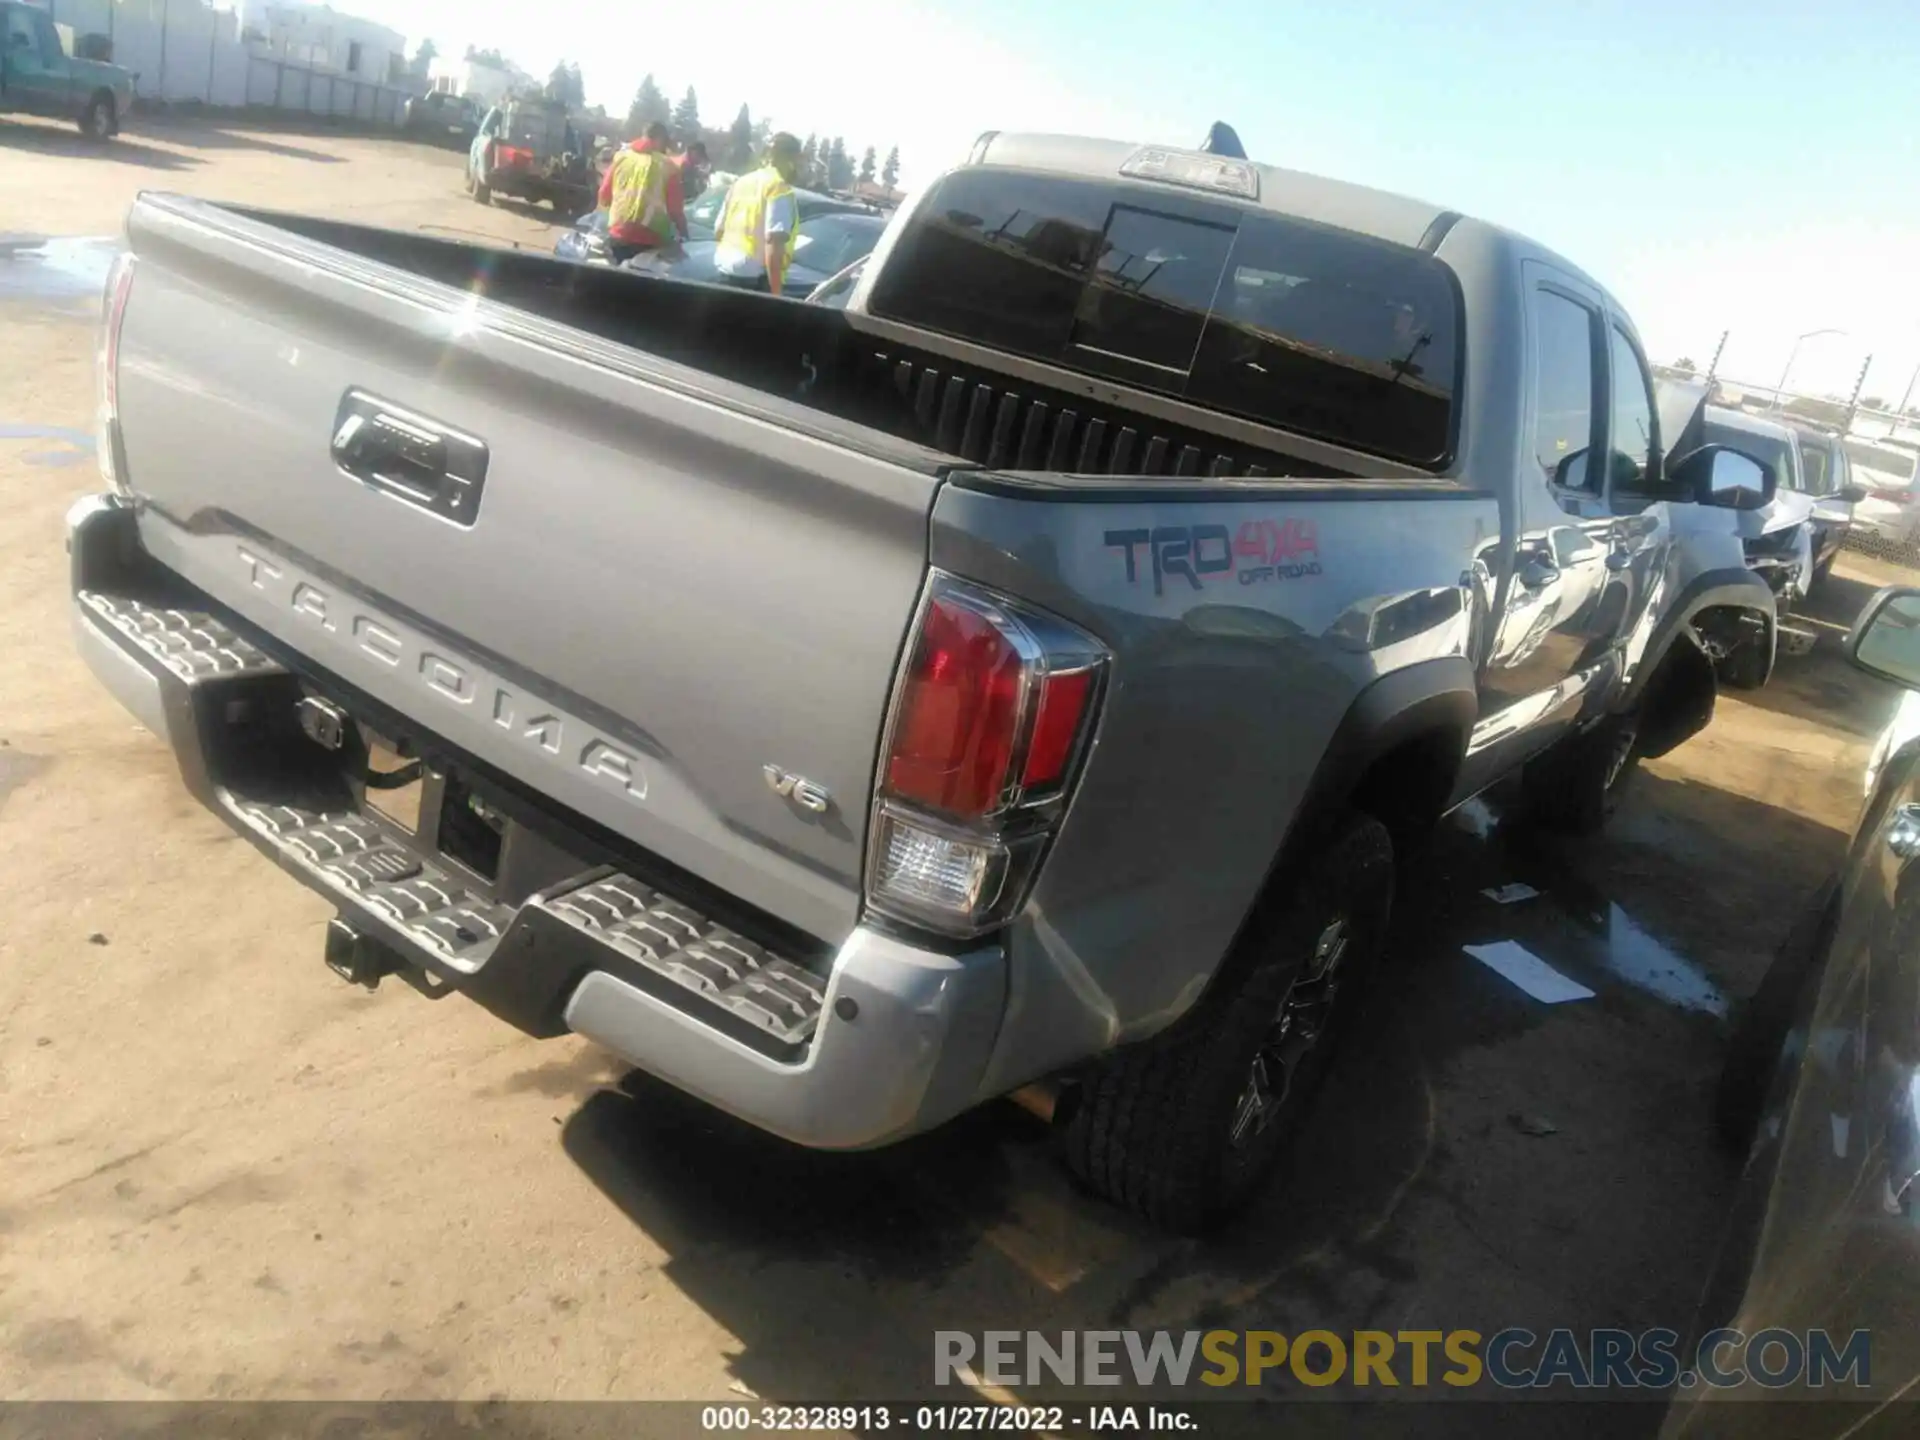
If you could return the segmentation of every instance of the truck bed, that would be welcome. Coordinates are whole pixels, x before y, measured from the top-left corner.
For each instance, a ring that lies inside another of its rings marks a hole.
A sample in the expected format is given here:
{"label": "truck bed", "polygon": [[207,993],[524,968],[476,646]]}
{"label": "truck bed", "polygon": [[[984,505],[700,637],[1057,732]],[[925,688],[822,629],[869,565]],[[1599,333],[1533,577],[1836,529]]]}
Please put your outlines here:
{"label": "truck bed", "polygon": [[[864,337],[841,310],[777,301],[758,294],[672,282],[640,274],[301,215],[234,209],[237,215],[569,327],[662,360],[804,405],[820,415],[930,448],[951,462],[1024,471],[1153,477],[1336,477],[1343,473],[1270,448],[1248,445],[1199,428],[1173,425],[1098,399],[952,362],[914,347]],[[863,440],[843,425],[821,427],[822,437],[859,445]]]}

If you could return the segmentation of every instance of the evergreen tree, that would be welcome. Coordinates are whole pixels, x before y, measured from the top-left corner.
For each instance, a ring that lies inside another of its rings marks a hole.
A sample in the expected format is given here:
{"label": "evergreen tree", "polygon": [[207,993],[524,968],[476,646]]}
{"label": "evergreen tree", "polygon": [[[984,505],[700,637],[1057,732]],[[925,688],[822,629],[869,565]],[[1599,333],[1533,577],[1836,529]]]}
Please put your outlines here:
{"label": "evergreen tree", "polygon": [[583,108],[585,101],[583,80],[578,65],[564,62],[555,65],[545,88],[548,98],[562,103],[573,109]]}
{"label": "evergreen tree", "polygon": [[697,97],[691,85],[683,98],[673,110],[670,122],[677,138],[687,144],[700,138],[700,126]]}
{"label": "evergreen tree", "polygon": [[747,105],[743,102],[729,130],[729,146],[724,162],[729,168],[742,173],[752,168],[756,159],[754,140],[755,128]]}
{"label": "evergreen tree", "polygon": [[651,73],[645,76],[638,89],[628,112],[627,127],[637,135],[650,123],[667,121],[671,113],[671,104]]}
{"label": "evergreen tree", "polygon": [[799,182],[802,186],[810,188],[819,184],[818,174],[820,163],[818,137],[810,133],[802,147],[802,165]]}
{"label": "evergreen tree", "polygon": [[835,136],[828,149],[826,165],[826,183],[829,189],[837,190],[844,189],[852,183],[854,172],[852,163],[847,155],[843,138]]}
{"label": "evergreen tree", "polygon": [[880,181],[888,190],[892,190],[898,178],[900,166],[899,151],[897,145],[890,148],[880,173]]}
{"label": "evergreen tree", "polygon": [[860,164],[857,179],[861,184],[871,184],[875,181],[876,173],[876,148],[870,145],[865,149]]}

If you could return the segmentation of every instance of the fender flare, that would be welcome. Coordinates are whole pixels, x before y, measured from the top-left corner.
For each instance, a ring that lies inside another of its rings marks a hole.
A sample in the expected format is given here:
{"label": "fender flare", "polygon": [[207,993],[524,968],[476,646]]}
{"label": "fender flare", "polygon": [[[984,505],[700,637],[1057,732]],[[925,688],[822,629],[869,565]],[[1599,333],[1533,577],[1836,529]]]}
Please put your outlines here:
{"label": "fender flare", "polygon": [[[1207,996],[1230,992],[1249,962],[1249,947],[1243,943],[1283,881],[1319,846],[1346,810],[1373,765],[1410,742],[1444,737],[1451,768],[1438,788],[1441,808],[1450,792],[1480,707],[1474,665],[1462,655],[1420,661],[1372,680],[1355,696],[1334,732],[1271,861],[1223,958],[1207,985]],[[1205,997],[1186,1012],[1188,1018],[1202,1013]]]}
{"label": "fender flare", "polygon": [[1631,678],[1609,709],[1620,714],[1636,705],[1671,650],[1701,612],[1710,608],[1729,607],[1755,611],[1763,617],[1766,632],[1767,666],[1770,675],[1777,647],[1777,612],[1774,594],[1760,577],[1744,567],[1728,567],[1702,572],[1685,586],[1668,607]]}

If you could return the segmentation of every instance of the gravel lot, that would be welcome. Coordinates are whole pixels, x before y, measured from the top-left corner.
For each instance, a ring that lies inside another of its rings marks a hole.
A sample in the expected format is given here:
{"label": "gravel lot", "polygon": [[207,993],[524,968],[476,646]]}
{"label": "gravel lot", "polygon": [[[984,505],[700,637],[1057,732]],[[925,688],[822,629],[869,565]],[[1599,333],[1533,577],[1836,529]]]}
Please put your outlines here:
{"label": "gravel lot", "polygon": [[[12,1397],[644,1398],[870,1399],[925,1391],[935,1328],[1685,1326],[1711,1255],[1734,1169],[1709,1141],[1707,1094],[1723,1043],[1725,1005],[1747,994],[1802,903],[1839,857],[1860,805],[1860,765],[1894,696],[1837,659],[1839,633],[1889,567],[1848,555],[1817,607],[1822,641],[1755,696],[1723,699],[1711,730],[1643,774],[1613,833],[1589,845],[1546,842],[1502,817],[1499,797],[1450,825],[1400,911],[1401,940],[1292,1168],[1242,1223],[1210,1245],[1168,1241],[1074,1195],[1053,1169],[1038,1121],[1003,1105],[888,1153],[835,1157],[795,1151],[652,1085],[581,1042],[523,1040],[465,1001],[434,1005],[395,985],[370,996],[342,985],[319,962],[327,908],[188,800],[164,751],[85,674],[68,643],[62,513],[97,484],[89,447],[93,300],[10,288],[0,261],[0,708],[0,1394]],[[70,237],[113,233],[137,189],[163,188],[400,227],[447,227],[546,249],[554,231],[544,214],[475,205],[460,193],[457,155],[384,141],[204,128],[150,129],[96,151],[65,129],[0,122],[0,186],[9,230]],[[1589,1003],[1538,1006],[1460,949],[1512,937],[1599,992]],[[1569,1433],[1645,1434],[1653,1409],[1591,1410]],[[1501,906],[1481,892],[1515,880],[1540,896]],[[1461,1434],[1485,1433],[1470,1407],[1450,1406]]]}

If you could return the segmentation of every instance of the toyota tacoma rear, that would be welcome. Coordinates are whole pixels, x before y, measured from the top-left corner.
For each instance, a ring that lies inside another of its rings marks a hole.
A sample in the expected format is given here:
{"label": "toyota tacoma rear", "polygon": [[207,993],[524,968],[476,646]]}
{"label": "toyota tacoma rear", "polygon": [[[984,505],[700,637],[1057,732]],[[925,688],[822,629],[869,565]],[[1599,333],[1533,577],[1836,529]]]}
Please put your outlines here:
{"label": "toyota tacoma rear", "polygon": [[[1386,941],[1397,844],[1499,778],[1523,769],[1544,815],[1582,829],[1601,823],[1640,756],[1670,749],[1708,720],[1714,679],[1688,618],[1759,583],[1742,567],[1690,568],[1671,543],[1670,508],[1763,501],[1764,470],[1709,446],[1671,465],[1632,324],[1592,281],[1530,241],[1414,201],[1214,155],[1079,139],[991,135],[896,217],[844,309],[810,306],[319,219],[143,196],[107,296],[100,372],[107,493],[75,507],[70,535],[77,639],[93,670],[176,754],[200,799],[339,909],[326,958],[347,979],[467,995],[536,1037],[576,1032],[752,1123],[814,1147],[872,1147],[1041,1081],[1068,1164],[1089,1187],[1172,1227],[1204,1226],[1250,1195],[1318,1086],[1330,1032]],[[1572,366],[1614,363],[1544,380],[1534,357],[1559,345]]]}

